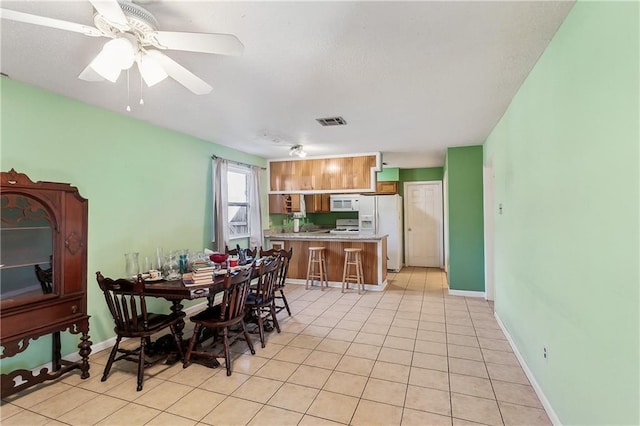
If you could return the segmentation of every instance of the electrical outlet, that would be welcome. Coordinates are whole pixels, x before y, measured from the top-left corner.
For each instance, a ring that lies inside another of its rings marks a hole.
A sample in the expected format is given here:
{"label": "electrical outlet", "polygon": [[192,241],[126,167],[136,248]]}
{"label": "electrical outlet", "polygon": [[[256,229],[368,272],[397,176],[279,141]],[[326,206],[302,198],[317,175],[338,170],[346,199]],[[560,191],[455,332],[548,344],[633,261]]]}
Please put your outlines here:
{"label": "electrical outlet", "polygon": [[549,357],[549,353],[547,347],[545,347],[547,346],[543,347],[543,357],[545,361],[546,362],[547,362]]}

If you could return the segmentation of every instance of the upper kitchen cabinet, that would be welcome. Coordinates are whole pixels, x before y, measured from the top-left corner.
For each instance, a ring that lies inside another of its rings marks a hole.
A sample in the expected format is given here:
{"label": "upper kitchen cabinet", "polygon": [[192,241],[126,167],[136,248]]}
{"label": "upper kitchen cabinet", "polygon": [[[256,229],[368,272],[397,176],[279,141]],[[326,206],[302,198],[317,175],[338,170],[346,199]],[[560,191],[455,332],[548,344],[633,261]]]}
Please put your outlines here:
{"label": "upper kitchen cabinet", "polygon": [[300,194],[269,194],[269,214],[287,214],[301,211]]}
{"label": "upper kitchen cabinet", "polygon": [[277,160],[269,161],[269,167],[270,193],[335,193],[376,192],[376,172],[381,170],[381,160],[380,153],[373,153],[348,156],[320,157],[303,159]]}
{"label": "upper kitchen cabinet", "polygon": [[378,181],[376,184],[376,193],[379,194],[397,194],[398,192],[398,182],[396,181]]}
{"label": "upper kitchen cabinet", "polygon": [[326,213],[330,212],[330,194],[326,193],[327,194],[310,194],[304,195],[306,213]]}

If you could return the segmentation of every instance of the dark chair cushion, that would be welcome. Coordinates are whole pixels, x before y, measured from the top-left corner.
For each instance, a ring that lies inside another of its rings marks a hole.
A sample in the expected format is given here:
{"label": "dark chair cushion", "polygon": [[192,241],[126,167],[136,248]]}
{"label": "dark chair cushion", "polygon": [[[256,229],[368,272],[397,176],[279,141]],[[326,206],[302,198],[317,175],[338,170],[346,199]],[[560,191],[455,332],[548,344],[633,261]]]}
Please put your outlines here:
{"label": "dark chair cushion", "polygon": [[247,299],[246,303],[249,304],[256,305],[254,304],[259,304],[263,303],[263,297],[261,296],[258,297],[256,293],[249,293],[247,297]]}
{"label": "dark chair cushion", "polygon": [[204,321],[219,320],[221,313],[221,305],[216,305],[212,307],[208,307],[204,310],[195,315],[191,316],[190,319],[192,321]]}

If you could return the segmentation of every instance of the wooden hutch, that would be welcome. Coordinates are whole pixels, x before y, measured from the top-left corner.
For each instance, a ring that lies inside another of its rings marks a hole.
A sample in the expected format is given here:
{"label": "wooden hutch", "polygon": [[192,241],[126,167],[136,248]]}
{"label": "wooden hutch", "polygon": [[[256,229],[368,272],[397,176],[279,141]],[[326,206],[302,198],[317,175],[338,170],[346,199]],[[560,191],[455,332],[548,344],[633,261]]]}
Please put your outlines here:
{"label": "wooden hutch", "polygon": [[[87,313],[87,240],[88,201],[79,194],[77,188],[65,183],[33,182],[27,176],[13,170],[1,173],[0,184],[1,211],[0,218],[1,245],[0,278],[2,284],[0,292],[0,344],[3,350],[1,359],[11,357],[26,350],[31,340],[46,335],[52,335],[52,370],[44,368],[36,374],[28,370],[19,369],[1,375],[2,398],[39,383],[54,379],[73,369],[80,369],[83,380],[89,377],[89,365],[88,358],[91,350],[88,332],[89,328],[89,317]],[[73,334],[80,334],[79,352],[80,360],[72,362],[61,358],[60,332],[67,330]]]}

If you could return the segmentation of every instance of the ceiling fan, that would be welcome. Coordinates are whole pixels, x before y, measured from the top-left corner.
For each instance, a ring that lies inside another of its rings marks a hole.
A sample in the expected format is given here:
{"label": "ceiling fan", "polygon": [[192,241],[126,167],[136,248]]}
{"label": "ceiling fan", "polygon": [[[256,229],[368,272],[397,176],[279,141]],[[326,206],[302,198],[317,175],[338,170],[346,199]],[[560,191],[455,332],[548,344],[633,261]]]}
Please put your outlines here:
{"label": "ceiling fan", "polygon": [[0,9],[0,18],[81,33],[88,36],[111,38],[97,55],[78,77],[87,81],[103,81],[104,79],[115,82],[123,70],[129,69],[135,61],[146,85],[151,87],[169,76],[197,95],[209,93],[212,89],[210,85],[160,51],[163,50],[177,50],[228,55],[241,55],[245,46],[233,35],[226,34],[159,31],[157,19],[144,8],[127,0],[89,0],[96,12],[94,16],[94,27],[82,24],[5,9]]}

